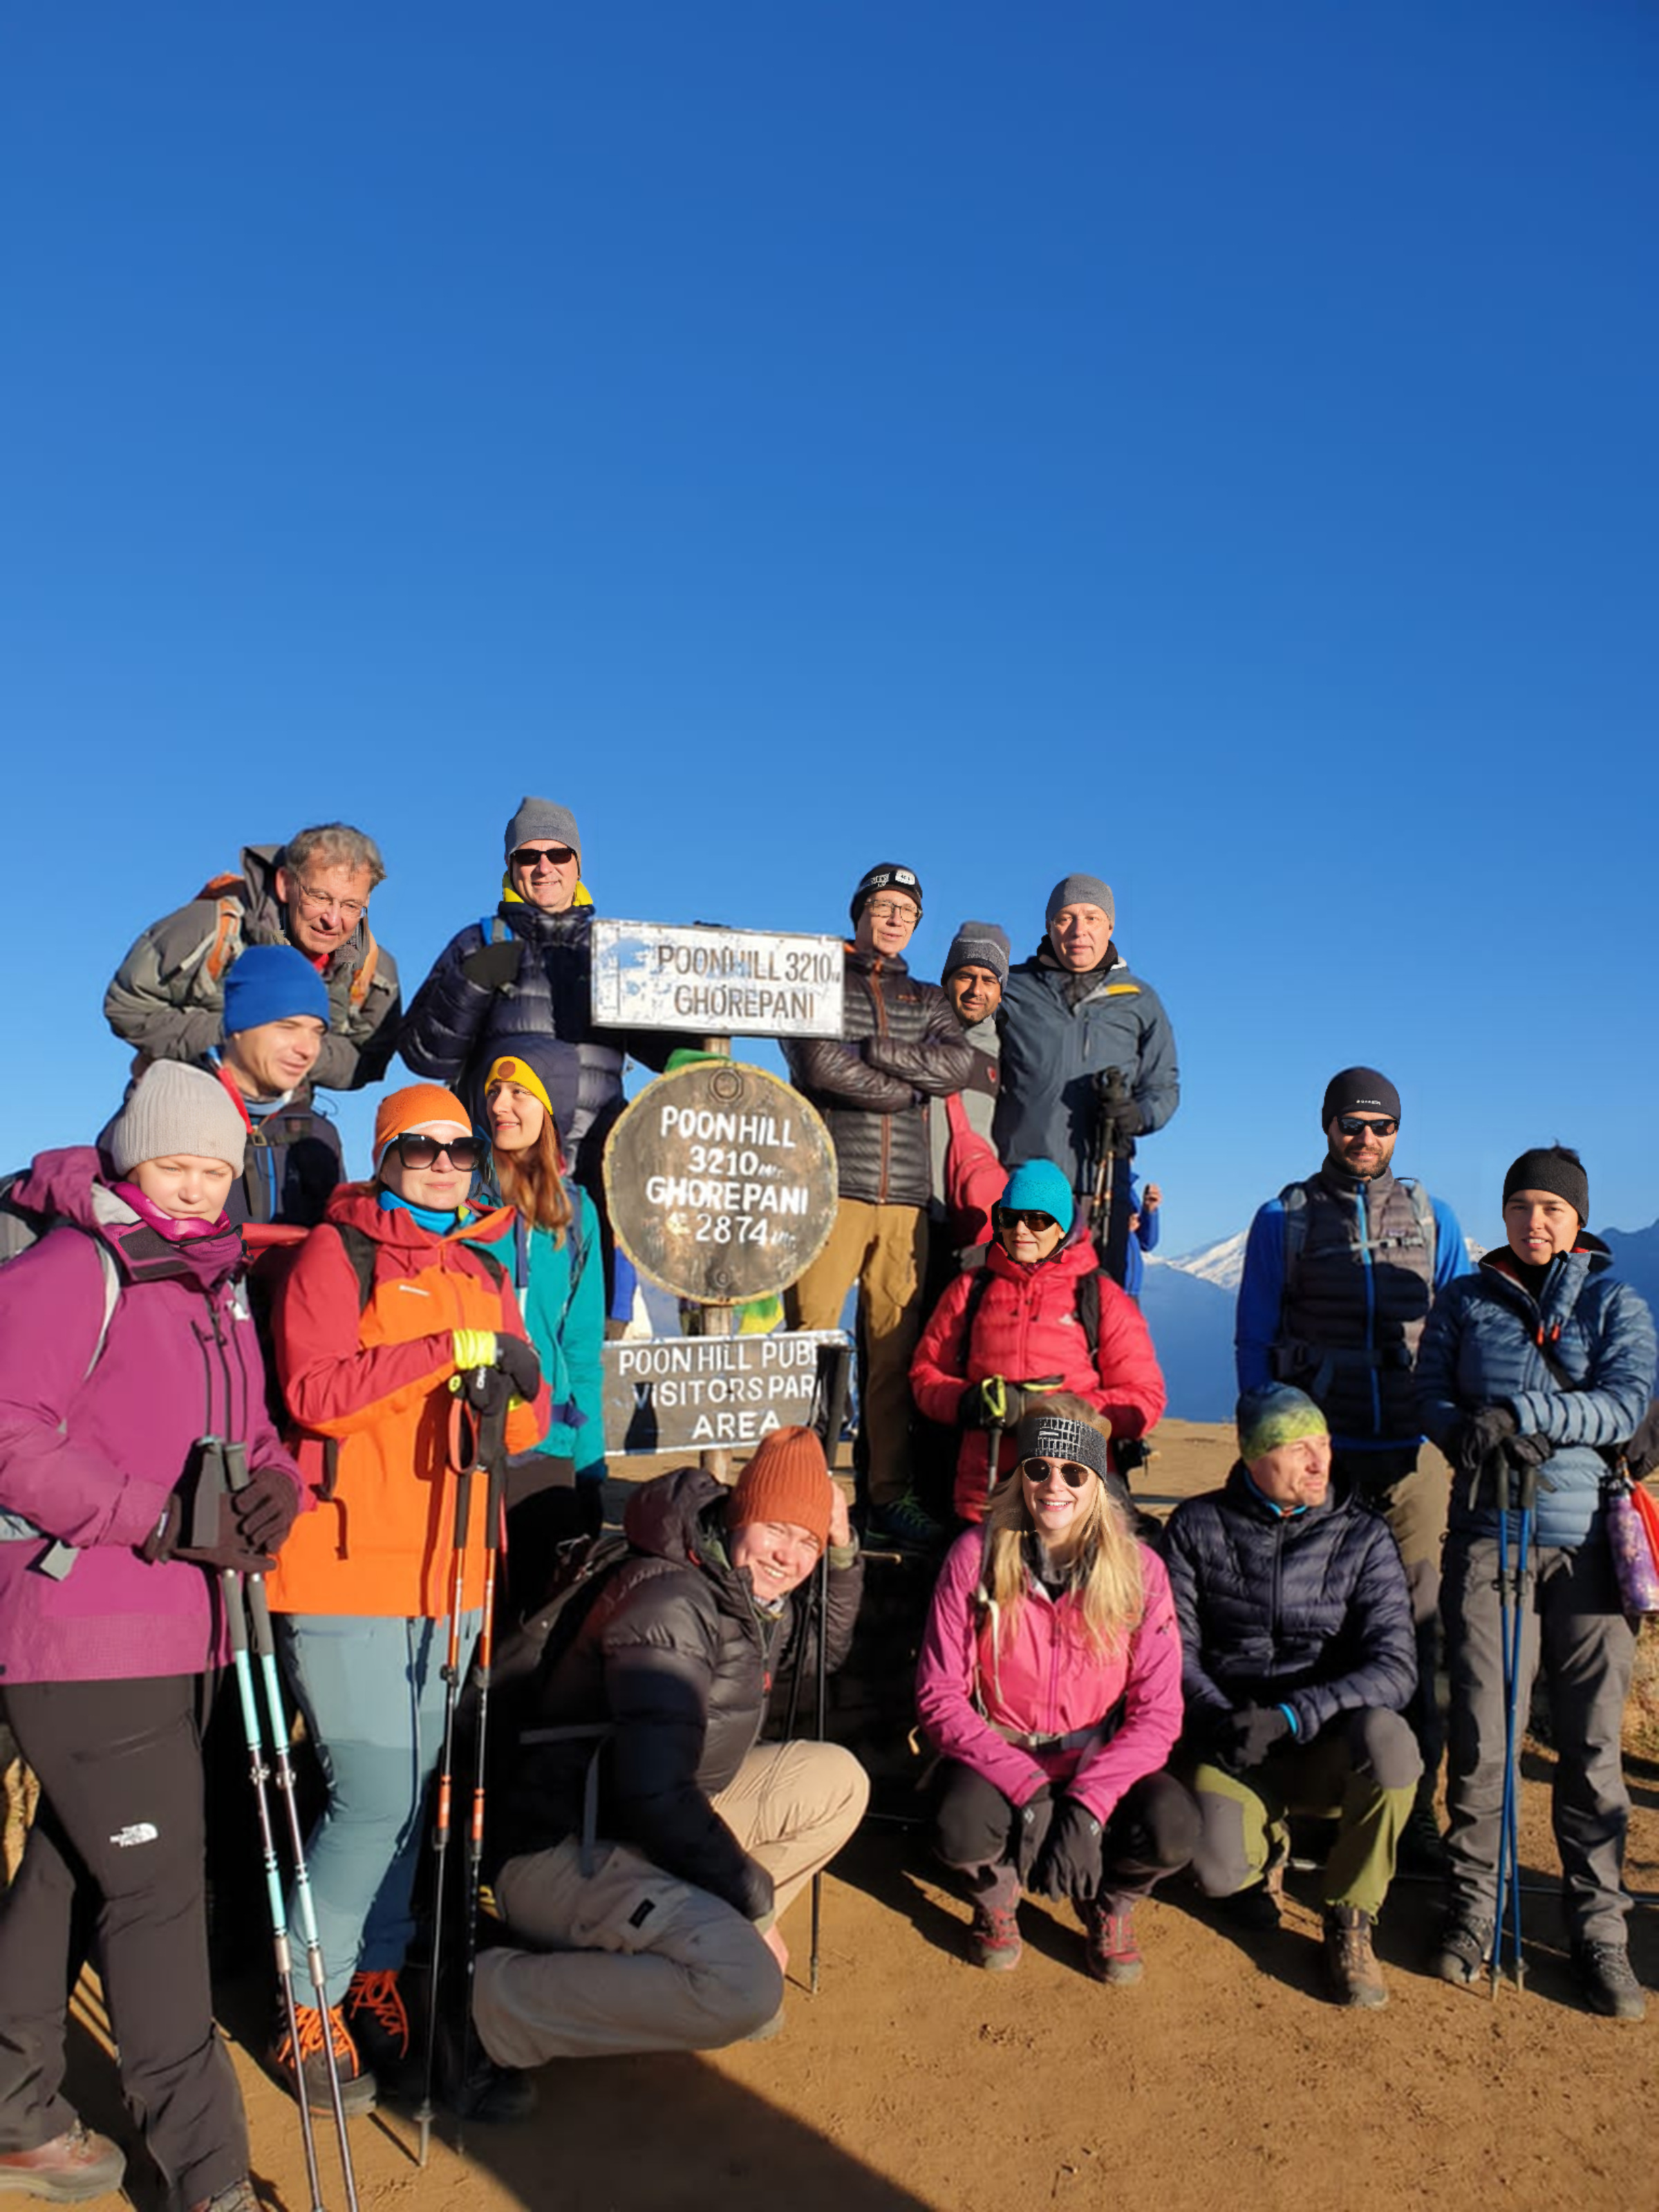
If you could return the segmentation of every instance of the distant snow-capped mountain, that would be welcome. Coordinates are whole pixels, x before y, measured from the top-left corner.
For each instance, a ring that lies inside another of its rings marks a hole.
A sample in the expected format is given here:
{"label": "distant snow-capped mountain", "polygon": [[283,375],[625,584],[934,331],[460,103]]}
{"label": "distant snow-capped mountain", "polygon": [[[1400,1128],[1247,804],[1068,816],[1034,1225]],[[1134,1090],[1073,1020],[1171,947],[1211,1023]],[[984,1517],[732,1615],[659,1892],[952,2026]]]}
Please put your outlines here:
{"label": "distant snow-capped mountain", "polygon": [[1236,1292],[1241,1278],[1249,1233],[1247,1229],[1221,1241],[1186,1254],[1171,1256],[1165,1261],[1154,1255],[1148,1264],[1169,1266],[1231,1293]]}

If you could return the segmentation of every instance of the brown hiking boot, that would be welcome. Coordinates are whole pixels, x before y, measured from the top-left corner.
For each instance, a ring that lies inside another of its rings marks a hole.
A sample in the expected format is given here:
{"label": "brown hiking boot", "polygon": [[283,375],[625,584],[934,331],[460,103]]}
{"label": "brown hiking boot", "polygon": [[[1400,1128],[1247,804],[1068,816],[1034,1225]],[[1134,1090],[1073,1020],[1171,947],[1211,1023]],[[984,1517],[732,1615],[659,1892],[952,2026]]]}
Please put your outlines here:
{"label": "brown hiking boot", "polygon": [[354,1975],[343,2002],[343,2013],[361,2062],[380,2080],[394,2082],[409,2057],[411,2030],[395,1969],[358,1972]]}
{"label": "brown hiking boot", "polygon": [[1370,1942],[1374,1917],[1356,1906],[1327,1905],[1324,1915],[1323,1954],[1328,1981],[1337,2003],[1351,2008],[1377,2008],[1388,2003],[1387,1990]]}
{"label": "brown hiking boot", "polygon": [[[292,2042],[284,2022],[270,2057],[270,2065],[280,2081],[297,2098],[302,2093],[311,2111],[325,2112],[332,2110],[328,2062],[324,2045],[323,2015],[317,2008],[301,2005],[295,2007],[299,2032],[299,2064],[296,2071]],[[363,2062],[340,2007],[331,2007],[326,2014],[344,2112],[349,2118],[374,2111],[378,2088],[374,2076]]]}
{"label": "brown hiking boot", "polygon": [[77,2120],[70,2129],[29,2150],[0,2154],[0,2192],[17,2192],[48,2202],[70,2203],[102,2197],[119,2188],[125,2168],[125,2154],[112,2140],[89,2130]]}

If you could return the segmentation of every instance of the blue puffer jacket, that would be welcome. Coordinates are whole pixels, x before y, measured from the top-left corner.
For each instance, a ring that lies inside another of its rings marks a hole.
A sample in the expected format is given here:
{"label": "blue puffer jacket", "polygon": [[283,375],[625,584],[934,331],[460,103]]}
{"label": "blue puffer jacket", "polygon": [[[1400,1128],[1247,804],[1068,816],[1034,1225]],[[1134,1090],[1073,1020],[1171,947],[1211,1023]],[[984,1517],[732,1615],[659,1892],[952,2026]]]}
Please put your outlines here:
{"label": "blue puffer jacket", "polygon": [[[553,1036],[576,1047],[580,1062],[578,1101],[566,1142],[575,1172],[586,1188],[598,1189],[598,1153],[623,1099],[623,1068],[628,1054],[659,1072],[674,1048],[701,1041],[665,1032],[638,1033],[596,1028],[591,1012],[592,908],[587,904],[550,915],[516,898],[501,898],[495,917],[470,924],[451,939],[416,995],[398,1038],[398,1052],[416,1074],[449,1085],[481,1119],[483,1080],[493,1061],[527,1036]],[[463,974],[463,962],[487,943],[512,937],[520,947],[515,981],[493,991]]]}
{"label": "blue puffer jacket", "polygon": [[[1656,1336],[1652,1316],[1641,1296],[1611,1273],[1611,1256],[1599,1239],[1584,1234],[1575,1249],[1552,1260],[1536,1300],[1517,1278],[1507,1247],[1486,1255],[1474,1273],[1451,1283],[1438,1296],[1426,1324],[1417,1362],[1419,1415],[1427,1435],[1451,1457],[1455,1431],[1470,1414],[1494,1402],[1509,1406],[1522,1434],[1545,1437],[1559,1447],[1540,1468],[1534,1537],[1542,1545],[1574,1550],[1602,1527],[1601,1486],[1608,1468],[1598,1448],[1626,1443],[1648,1409],[1656,1376]],[[1454,1473],[1449,1533],[1463,1540],[1497,1534],[1497,1509],[1470,1505],[1468,1480]]]}
{"label": "blue puffer jacket", "polygon": [[1309,1741],[1340,1712],[1368,1709],[1403,1711],[1416,1685],[1417,1668],[1409,1595],[1398,1548],[1385,1522],[1352,1495],[1333,1492],[1323,1506],[1281,1519],[1255,1488],[1242,1462],[1236,1464],[1224,1489],[1183,1502],[1166,1526],[1164,1551],[1182,1638],[1188,1738],[1200,1750],[1219,1720],[1243,1705],[1285,1704],[1294,1713],[1298,1741]]}
{"label": "blue puffer jacket", "polygon": [[1166,1123],[1178,1106],[1180,1093],[1175,1042],[1168,1017],[1156,992],[1131,972],[1114,945],[1099,968],[1079,975],[1060,969],[1043,948],[1010,972],[997,1018],[1002,1035],[1000,1083],[994,1127],[994,1148],[1007,1168],[1039,1158],[1060,1163],[1079,1193],[1091,1187],[1097,1162],[1099,1106],[1093,1078],[1113,1066],[1120,1068],[1149,1133]]}

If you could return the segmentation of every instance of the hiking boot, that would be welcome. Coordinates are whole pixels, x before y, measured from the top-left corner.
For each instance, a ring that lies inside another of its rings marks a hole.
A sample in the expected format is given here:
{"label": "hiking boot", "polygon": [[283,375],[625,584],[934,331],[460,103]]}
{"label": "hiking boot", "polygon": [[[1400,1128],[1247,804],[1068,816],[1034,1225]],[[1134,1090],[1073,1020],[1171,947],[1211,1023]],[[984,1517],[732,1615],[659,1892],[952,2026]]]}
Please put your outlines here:
{"label": "hiking boot", "polygon": [[243,2178],[207,2200],[201,2200],[191,2209],[191,2212],[261,2212],[259,2203],[249,2179]]}
{"label": "hiking boot", "polygon": [[1625,1946],[1615,1942],[1581,1941],[1572,1943],[1572,1964],[1580,1990],[1590,2009],[1601,2015],[1621,2020],[1639,2021],[1645,2017],[1645,1996],[1630,1965]]}
{"label": "hiking boot", "polygon": [[1355,1906],[1327,1905],[1324,1914],[1323,1955],[1328,1981],[1337,2003],[1351,2008],[1379,2008],[1388,2002],[1387,1989],[1372,1948],[1373,1916]]}
{"label": "hiking boot", "polygon": [[349,1984],[342,2010],[361,2063],[375,2075],[378,2081],[395,2082],[408,2059],[410,2045],[410,2024],[395,1969],[356,1972]]}
{"label": "hiking boot", "polygon": [[969,1956],[974,1964],[992,1972],[1010,1972],[1018,1965],[1023,1949],[1017,1921],[1021,1887],[1017,1876],[1011,1868],[999,1869],[977,1889],[973,1899],[973,1918],[969,1938]]}
{"label": "hiking boot", "polygon": [[1133,1899],[1104,1897],[1085,1905],[1081,1911],[1085,1937],[1085,1967],[1092,1978],[1112,1986],[1127,1986],[1141,1978],[1145,1963],[1135,1936]]}
{"label": "hiking boot", "polygon": [[534,2083],[528,2072],[501,2066],[489,2057],[476,2033],[463,2038],[451,2022],[441,2021],[438,2033],[436,2069],[440,2097],[448,2110],[461,2120],[485,2124],[513,2124],[533,2114],[538,2101]]}
{"label": "hiking boot", "polygon": [[[327,2020],[338,2076],[343,2109],[349,2118],[374,2111],[377,2096],[376,2079],[362,2061],[340,2007],[330,2007]],[[327,2057],[324,2046],[324,2016],[317,2008],[300,2005],[295,2007],[299,2032],[299,2076],[307,2105],[313,2112],[329,2112],[332,2109]],[[292,2094],[299,2095],[291,2039],[284,2021],[269,2058],[271,2070]]]}
{"label": "hiking boot", "polygon": [[1492,1923],[1455,1916],[1449,1917],[1442,1930],[1431,1969],[1439,1978],[1455,1986],[1474,1989],[1484,1974],[1493,1939]]}
{"label": "hiking boot", "polygon": [[59,2203],[76,2203],[110,2194],[120,2186],[125,2169],[125,2154],[114,2142],[76,2122],[68,2130],[29,2150],[0,2153],[0,2192],[15,2192]]}
{"label": "hiking boot", "polygon": [[925,1553],[942,1547],[947,1531],[926,1510],[911,1491],[884,1505],[870,1507],[867,1517],[867,1533],[872,1538],[883,1539],[900,1549]]}
{"label": "hiking boot", "polygon": [[1270,1932],[1279,1928],[1283,1904],[1285,1870],[1289,1860],[1288,1844],[1273,1847],[1262,1874],[1255,1881],[1216,1903],[1222,1915],[1239,1929],[1251,1932]]}
{"label": "hiking boot", "polygon": [[1420,1802],[1414,1807],[1400,1837],[1396,1863],[1399,1871],[1408,1875],[1438,1879],[1443,1877],[1448,1865],[1448,1851],[1431,1803]]}

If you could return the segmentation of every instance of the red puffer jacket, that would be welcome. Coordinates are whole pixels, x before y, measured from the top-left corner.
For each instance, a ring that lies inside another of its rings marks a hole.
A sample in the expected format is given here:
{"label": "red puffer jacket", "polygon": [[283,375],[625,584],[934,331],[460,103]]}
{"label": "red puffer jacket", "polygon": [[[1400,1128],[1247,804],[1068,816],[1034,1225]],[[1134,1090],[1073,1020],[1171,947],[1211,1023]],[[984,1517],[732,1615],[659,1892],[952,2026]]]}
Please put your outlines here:
{"label": "red puffer jacket", "polygon": [[[915,1401],[927,1418],[947,1425],[956,1424],[959,1398],[968,1384],[999,1374],[1012,1383],[1042,1381],[1081,1396],[1109,1420],[1114,1437],[1139,1437],[1157,1423],[1167,1401],[1164,1380],[1139,1305],[1109,1279],[1101,1279],[1099,1341],[1092,1359],[1078,1306],[1079,1287],[1099,1264],[1085,1235],[1044,1261],[1030,1265],[1017,1262],[994,1241],[987,1249],[984,1288],[975,1292],[976,1270],[965,1272],[949,1285],[922,1334],[912,1363],[910,1378]],[[989,1487],[988,1440],[984,1431],[969,1428],[962,1437],[954,1497],[955,1510],[966,1520],[981,1518]],[[1002,1437],[999,1476],[1013,1466],[1014,1438],[1012,1428]],[[971,1296],[975,1304],[969,1344],[966,1315]]]}

